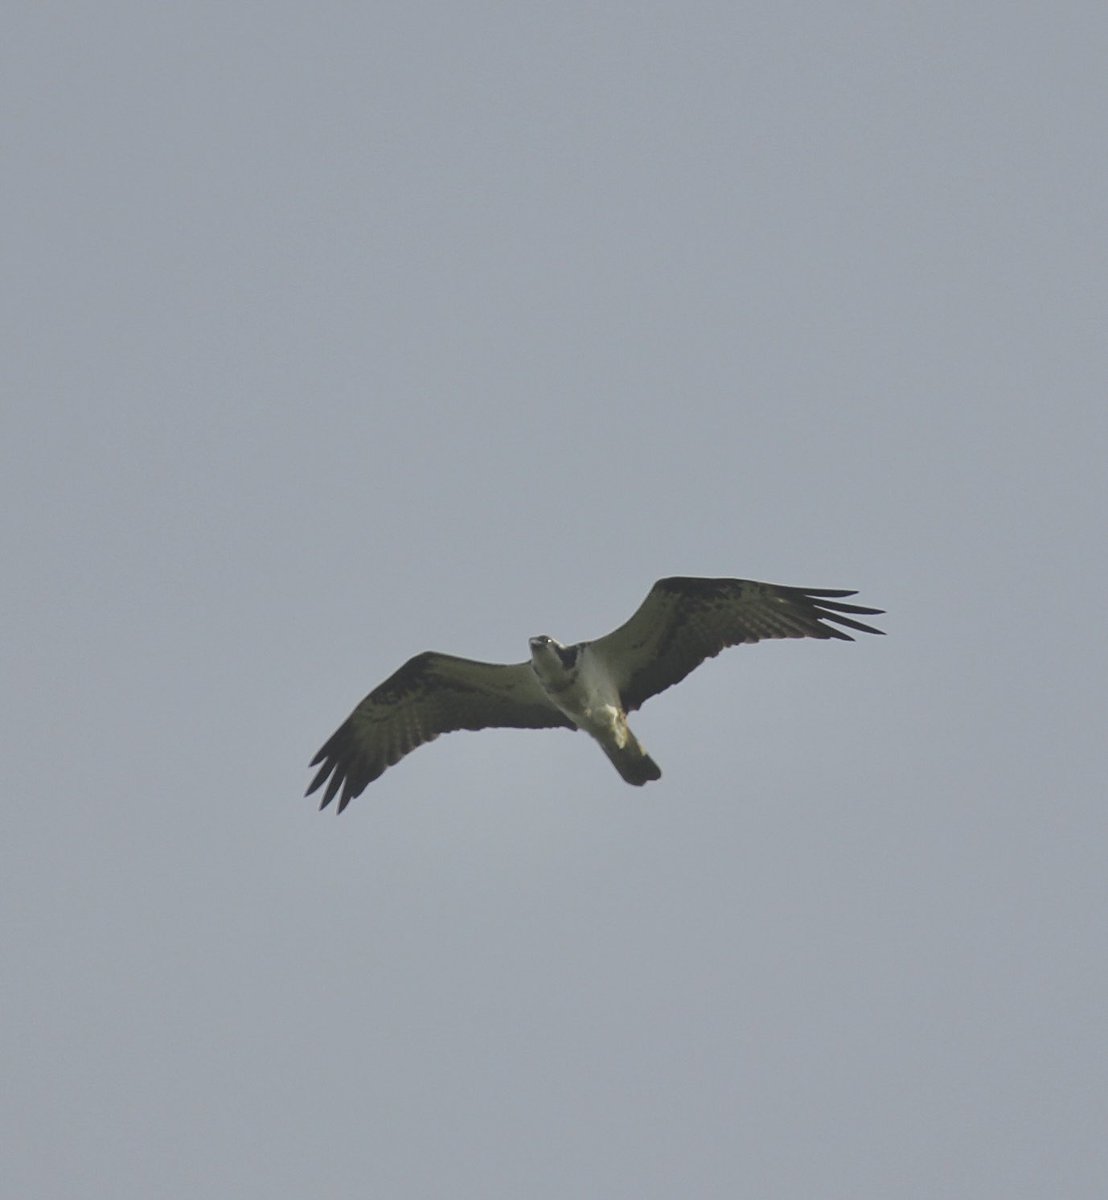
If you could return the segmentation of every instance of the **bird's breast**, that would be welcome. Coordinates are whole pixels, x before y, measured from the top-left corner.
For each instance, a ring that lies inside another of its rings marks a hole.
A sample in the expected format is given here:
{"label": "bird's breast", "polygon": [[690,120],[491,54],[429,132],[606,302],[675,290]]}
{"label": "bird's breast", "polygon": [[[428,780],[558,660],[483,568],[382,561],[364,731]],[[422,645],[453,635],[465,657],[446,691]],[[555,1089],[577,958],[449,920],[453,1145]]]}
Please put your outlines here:
{"label": "bird's breast", "polygon": [[609,730],[622,718],[622,709],[619,696],[613,682],[586,648],[577,658],[572,668],[566,669],[560,661],[552,662],[544,656],[534,656],[533,665],[541,685],[553,703],[580,728],[593,733]]}

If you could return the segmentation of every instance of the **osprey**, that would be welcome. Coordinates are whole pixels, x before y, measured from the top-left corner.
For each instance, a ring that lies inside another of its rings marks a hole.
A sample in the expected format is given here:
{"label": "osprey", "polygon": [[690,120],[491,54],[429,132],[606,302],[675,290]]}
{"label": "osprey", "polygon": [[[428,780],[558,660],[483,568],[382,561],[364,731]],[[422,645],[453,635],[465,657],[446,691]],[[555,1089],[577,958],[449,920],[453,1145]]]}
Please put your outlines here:
{"label": "osprey", "polygon": [[662,774],[628,727],[626,716],[652,697],[683,679],[701,663],[729,646],[783,637],[854,640],[836,625],[876,635],[884,632],[844,614],[877,615],[884,611],[842,602],[855,591],[789,587],[747,580],[673,577],[657,581],[631,619],[600,639],[567,646],[544,634],[530,639],[530,660],[516,664],[491,664],[428,651],[415,656],[369,694],[318,752],[310,765],[320,767],[305,795],[326,785],[320,809],[339,796],[338,812],[400,758],[444,732],[495,727],[581,729],[595,739],[626,782],[639,787]]}

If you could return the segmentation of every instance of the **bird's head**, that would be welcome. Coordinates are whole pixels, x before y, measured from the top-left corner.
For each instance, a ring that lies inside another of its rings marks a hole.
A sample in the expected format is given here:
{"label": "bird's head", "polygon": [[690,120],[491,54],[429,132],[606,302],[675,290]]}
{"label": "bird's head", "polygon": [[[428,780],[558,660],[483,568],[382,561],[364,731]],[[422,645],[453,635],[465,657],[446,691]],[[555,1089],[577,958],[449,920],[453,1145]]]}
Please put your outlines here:
{"label": "bird's head", "polygon": [[550,666],[560,665],[563,670],[569,670],[576,663],[578,647],[567,647],[547,635],[539,635],[529,639],[532,661],[539,666],[546,664]]}

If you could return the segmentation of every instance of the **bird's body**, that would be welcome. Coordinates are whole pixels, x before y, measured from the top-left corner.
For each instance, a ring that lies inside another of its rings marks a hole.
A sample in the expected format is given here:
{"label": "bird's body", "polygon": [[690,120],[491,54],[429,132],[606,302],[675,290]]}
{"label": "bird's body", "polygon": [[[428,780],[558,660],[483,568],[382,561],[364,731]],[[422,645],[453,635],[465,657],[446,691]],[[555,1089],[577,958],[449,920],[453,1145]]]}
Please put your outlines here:
{"label": "bird's body", "polygon": [[629,620],[601,639],[565,646],[545,634],[530,639],[531,660],[515,664],[490,664],[432,652],[419,653],[368,695],[312,760],[319,769],[307,793],[326,785],[321,808],[339,796],[338,812],[389,766],[418,746],[450,730],[496,727],[581,729],[595,739],[626,782],[639,786],[662,775],[628,727],[627,716],[647,699],[684,678],[695,667],[727,646],[785,637],[854,640],[837,625],[869,633],[882,633],[846,614],[874,615],[882,611],[842,602],[853,591],[795,588],[743,580],[672,577],[658,581]]}
{"label": "bird's body", "polygon": [[661,771],[645,752],[629,728],[621,697],[613,674],[591,644],[585,643],[566,648],[545,634],[530,640],[533,670],[551,702],[579,729],[593,737],[605,752],[625,781],[637,786],[660,777]]}

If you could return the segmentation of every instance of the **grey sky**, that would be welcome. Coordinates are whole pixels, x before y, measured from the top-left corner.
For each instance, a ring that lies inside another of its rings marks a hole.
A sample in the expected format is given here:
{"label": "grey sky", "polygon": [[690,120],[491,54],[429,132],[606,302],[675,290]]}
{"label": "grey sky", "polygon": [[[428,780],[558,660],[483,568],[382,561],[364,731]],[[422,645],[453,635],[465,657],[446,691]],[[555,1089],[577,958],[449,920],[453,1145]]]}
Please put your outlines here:
{"label": "grey sky", "polygon": [[[1101,1197],[1108,1177],[1108,982],[1105,925],[1106,502],[1105,11],[1100,4],[17,5],[7,21],[3,652],[3,1195],[57,1197],[818,1197]],[[887,638],[731,650],[646,707],[634,723],[664,778],[636,791],[579,735],[506,731],[444,737],[385,774],[338,820],[301,798],[310,757],[363,694],[419,649],[518,661],[531,634],[592,638],[626,617],[657,577],[681,572],[861,589],[860,602],[887,608]]]}

